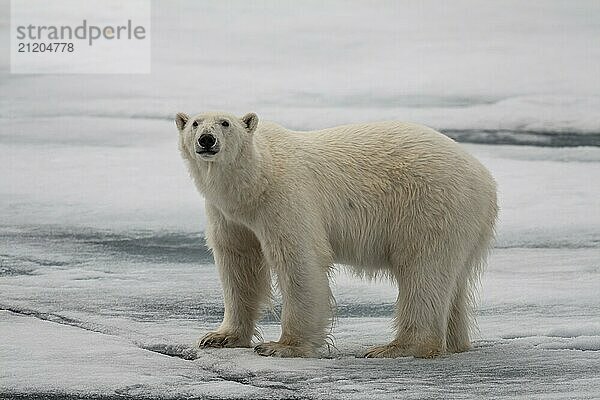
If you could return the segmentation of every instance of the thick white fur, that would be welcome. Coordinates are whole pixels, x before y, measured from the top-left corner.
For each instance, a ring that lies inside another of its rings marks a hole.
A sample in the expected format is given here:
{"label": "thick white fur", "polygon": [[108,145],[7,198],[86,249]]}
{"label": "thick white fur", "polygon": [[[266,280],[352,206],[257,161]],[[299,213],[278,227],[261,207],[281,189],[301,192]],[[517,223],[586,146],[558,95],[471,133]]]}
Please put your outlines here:
{"label": "thick white fur", "polygon": [[[270,122],[259,122],[255,113],[240,118],[224,113],[209,113],[190,117],[180,112],[176,120],[180,133],[180,150],[197,188],[204,197],[208,221],[207,241],[214,254],[224,289],[225,315],[220,328],[200,340],[200,346],[231,347],[249,347],[261,311],[270,298],[272,271],[282,294],[281,337],[279,341],[260,344],[255,349],[261,355],[313,357],[328,335],[333,312],[328,275],[334,263],[348,265],[364,276],[386,275],[400,287],[394,316],[396,335],[392,343],[367,350],[366,357],[433,357],[446,352],[461,352],[470,348],[471,304],[473,289],[492,242],[497,211],[496,185],[488,171],[451,139],[429,128],[411,123],[387,122],[348,125],[310,132],[292,131]],[[218,138],[220,152],[211,157],[196,155],[193,143],[206,131]],[[229,121],[230,127],[221,126],[223,120]]]}

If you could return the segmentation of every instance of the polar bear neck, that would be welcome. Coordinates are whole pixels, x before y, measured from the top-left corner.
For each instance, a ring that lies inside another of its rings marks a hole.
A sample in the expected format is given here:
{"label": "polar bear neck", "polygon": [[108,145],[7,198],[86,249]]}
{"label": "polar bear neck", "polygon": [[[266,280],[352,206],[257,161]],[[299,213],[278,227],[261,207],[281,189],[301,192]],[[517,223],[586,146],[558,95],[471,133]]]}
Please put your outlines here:
{"label": "polar bear neck", "polygon": [[268,174],[269,162],[270,155],[267,149],[260,148],[252,141],[242,148],[237,158],[231,163],[205,162],[200,163],[196,162],[196,171],[191,172],[198,189],[204,196],[206,201],[214,205],[227,214],[248,213],[249,209],[256,209],[262,195],[267,188],[265,178]]}

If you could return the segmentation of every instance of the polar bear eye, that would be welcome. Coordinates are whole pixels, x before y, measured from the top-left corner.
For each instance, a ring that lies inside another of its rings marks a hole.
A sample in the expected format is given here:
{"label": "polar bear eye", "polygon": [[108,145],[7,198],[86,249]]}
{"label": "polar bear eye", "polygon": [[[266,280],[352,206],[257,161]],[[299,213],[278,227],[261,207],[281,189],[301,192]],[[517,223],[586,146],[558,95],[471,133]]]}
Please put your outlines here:
{"label": "polar bear eye", "polygon": [[195,129],[196,128],[198,127],[198,121],[194,121],[192,125]]}
{"label": "polar bear eye", "polygon": [[229,122],[224,120],[224,121],[221,122],[221,124],[223,127],[227,127],[229,126]]}

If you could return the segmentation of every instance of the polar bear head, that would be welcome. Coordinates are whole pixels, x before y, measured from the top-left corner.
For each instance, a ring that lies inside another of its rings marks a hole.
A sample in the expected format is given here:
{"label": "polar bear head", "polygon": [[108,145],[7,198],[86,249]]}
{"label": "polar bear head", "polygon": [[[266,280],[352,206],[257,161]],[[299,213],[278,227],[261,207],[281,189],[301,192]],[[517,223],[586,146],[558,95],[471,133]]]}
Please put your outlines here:
{"label": "polar bear head", "polygon": [[249,113],[240,118],[230,114],[222,113],[205,113],[190,117],[184,113],[177,113],[175,120],[180,136],[180,149],[184,157],[191,161],[228,163],[237,159],[241,151],[251,143],[253,134],[258,124],[258,116],[254,113]]}

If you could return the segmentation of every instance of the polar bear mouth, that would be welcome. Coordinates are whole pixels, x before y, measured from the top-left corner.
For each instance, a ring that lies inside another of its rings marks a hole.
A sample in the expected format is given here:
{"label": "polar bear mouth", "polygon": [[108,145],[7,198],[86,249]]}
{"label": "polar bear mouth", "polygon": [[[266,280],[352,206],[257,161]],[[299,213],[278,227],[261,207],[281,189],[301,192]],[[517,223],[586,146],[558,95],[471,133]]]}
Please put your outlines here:
{"label": "polar bear mouth", "polygon": [[208,150],[196,150],[196,153],[202,155],[214,155],[218,153],[220,151],[217,149],[212,149]]}

